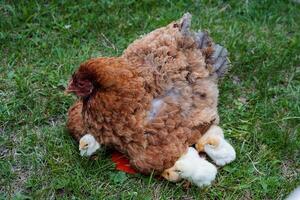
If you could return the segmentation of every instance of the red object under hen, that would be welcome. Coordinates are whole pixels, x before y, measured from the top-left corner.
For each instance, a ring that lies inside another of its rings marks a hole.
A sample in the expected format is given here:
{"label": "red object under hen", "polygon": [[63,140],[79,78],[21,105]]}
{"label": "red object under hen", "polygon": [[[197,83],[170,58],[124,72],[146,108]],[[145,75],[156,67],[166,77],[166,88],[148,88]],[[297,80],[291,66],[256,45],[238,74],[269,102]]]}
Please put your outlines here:
{"label": "red object under hen", "polygon": [[124,155],[117,151],[114,151],[112,154],[112,159],[111,157],[112,161],[116,164],[116,169],[120,171],[122,171],[129,174],[135,174],[137,173],[130,165],[128,158]]}

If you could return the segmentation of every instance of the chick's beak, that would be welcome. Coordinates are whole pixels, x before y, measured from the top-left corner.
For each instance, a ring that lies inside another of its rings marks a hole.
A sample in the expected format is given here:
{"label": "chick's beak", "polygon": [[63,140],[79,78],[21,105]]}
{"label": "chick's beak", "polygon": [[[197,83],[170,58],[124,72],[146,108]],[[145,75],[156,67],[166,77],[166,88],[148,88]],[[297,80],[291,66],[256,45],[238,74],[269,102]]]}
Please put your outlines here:
{"label": "chick's beak", "polygon": [[79,148],[79,150],[82,150],[87,149],[87,143],[86,143],[82,141],[80,141]]}

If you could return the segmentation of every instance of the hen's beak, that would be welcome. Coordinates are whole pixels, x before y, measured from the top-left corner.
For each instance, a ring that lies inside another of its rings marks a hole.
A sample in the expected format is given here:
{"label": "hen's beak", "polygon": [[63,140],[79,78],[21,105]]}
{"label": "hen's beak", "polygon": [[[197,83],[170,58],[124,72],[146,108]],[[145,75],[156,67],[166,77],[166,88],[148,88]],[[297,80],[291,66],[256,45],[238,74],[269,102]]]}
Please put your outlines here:
{"label": "hen's beak", "polygon": [[65,90],[64,93],[65,95],[69,95],[68,94],[73,92],[76,90],[72,87],[73,83],[73,80],[71,79],[68,84],[68,85]]}

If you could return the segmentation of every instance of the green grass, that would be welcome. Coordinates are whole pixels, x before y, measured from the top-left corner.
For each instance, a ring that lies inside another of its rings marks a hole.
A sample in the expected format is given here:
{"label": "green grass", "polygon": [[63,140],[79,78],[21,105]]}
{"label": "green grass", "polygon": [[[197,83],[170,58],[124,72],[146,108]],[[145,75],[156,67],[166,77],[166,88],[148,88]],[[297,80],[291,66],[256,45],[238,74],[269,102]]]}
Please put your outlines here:
{"label": "green grass", "polygon": [[[50,3],[39,1],[2,1],[0,3],[0,199],[183,199],[282,199],[300,183],[300,15],[300,4],[292,1],[233,1],[175,1],[105,1],[101,2],[83,1],[76,3],[67,0]],[[63,92],[70,76],[80,63],[92,57],[120,55],[127,45],[140,35],[148,32],[179,18],[187,11],[193,13],[193,29],[207,29],[215,40],[228,48],[232,65],[231,71],[220,84],[220,97],[219,108],[222,126],[227,137],[236,148],[238,158],[235,162],[220,169],[216,180],[211,187],[200,189],[194,186],[186,191],[181,183],[175,184],[142,175],[131,176],[115,171],[108,152],[103,150],[96,155],[98,159],[94,160],[80,157],[77,145],[65,131],[66,112],[76,97],[65,96]]]}

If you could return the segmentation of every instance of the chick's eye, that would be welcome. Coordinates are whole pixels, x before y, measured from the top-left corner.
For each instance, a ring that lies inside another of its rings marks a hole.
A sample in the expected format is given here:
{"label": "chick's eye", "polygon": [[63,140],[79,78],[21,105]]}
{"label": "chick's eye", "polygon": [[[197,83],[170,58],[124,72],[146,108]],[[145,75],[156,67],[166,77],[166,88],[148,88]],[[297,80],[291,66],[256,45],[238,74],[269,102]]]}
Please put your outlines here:
{"label": "chick's eye", "polygon": [[84,147],[87,147],[88,145],[89,144],[85,144]]}

